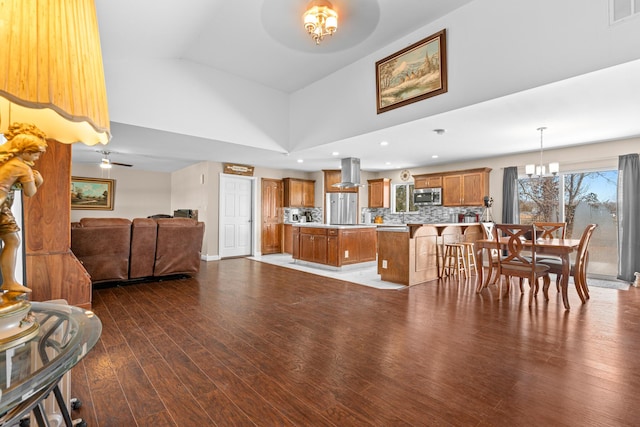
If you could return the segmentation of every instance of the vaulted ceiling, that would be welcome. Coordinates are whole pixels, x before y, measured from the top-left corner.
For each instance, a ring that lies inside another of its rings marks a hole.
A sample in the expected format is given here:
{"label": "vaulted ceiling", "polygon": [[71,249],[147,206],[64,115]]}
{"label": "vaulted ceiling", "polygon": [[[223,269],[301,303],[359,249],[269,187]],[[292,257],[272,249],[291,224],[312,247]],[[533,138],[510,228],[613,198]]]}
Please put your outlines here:
{"label": "vaulted ceiling", "polygon": [[[74,163],[98,163],[101,150],[109,150],[113,161],[130,163],[140,170],[173,171],[204,160],[236,162],[283,169],[315,170],[339,167],[339,159],[332,158],[331,151],[362,158],[364,170],[398,169],[437,162],[446,162],[536,150],[539,146],[538,126],[550,126],[545,136],[545,147],[550,148],[640,136],[640,61],[634,60],[553,82],[425,116],[334,140],[326,140],[285,155],[291,147],[237,143],[232,136],[224,140],[171,131],[169,124],[161,129],[142,124],[110,104],[113,140],[105,147],[90,147],[75,143],[73,150]],[[376,52],[393,41],[401,39],[469,4],[496,3],[492,0],[331,0],[341,14],[338,32],[317,47],[302,28],[300,19],[308,0],[265,0],[258,3],[221,0],[192,0],[161,5],[152,1],[96,0],[108,90],[126,91],[131,82],[121,76],[109,75],[110,64],[129,62],[136,65],[142,61],[186,62],[221,72],[290,96]],[[372,150],[371,145],[389,141],[388,150]],[[426,141],[434,141],[432,150],[415,150]],[[433,133],[436,128],[447,129],[443,136]],[[157,105],[157,115],[163,116],[163,105]],[[165,86],[185,83],[166,81]],[[297,158],[314,160],[297,163]]]}

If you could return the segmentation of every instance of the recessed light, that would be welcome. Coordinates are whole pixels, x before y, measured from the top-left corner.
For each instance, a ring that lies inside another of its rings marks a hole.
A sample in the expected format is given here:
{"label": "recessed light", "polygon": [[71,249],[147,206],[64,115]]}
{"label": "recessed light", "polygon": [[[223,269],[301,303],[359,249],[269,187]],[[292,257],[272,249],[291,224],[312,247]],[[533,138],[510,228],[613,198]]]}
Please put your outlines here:
{"label": "recessed light", "polygon": [[379,144],[382,146],[387,146],[389,143],[387,141],[383,141]]}
{"label": "recessed light", "polygon": [[297,163],[302,163],[305,161],[302,159],[297,159]]}
{"label": "recessed light", "polygon": [[338,156],[340,153],[336,151],[335,151],[333,152],[332,153],[333,156]]}
{"label": "recessed light", "polygon": [[438,155],[432,155],[432,158],[435,159],[439,157]]}
{"label": "recessed light", "polygon": [[385,165],[390,165],[393,163],[389,162],[385,162]]}

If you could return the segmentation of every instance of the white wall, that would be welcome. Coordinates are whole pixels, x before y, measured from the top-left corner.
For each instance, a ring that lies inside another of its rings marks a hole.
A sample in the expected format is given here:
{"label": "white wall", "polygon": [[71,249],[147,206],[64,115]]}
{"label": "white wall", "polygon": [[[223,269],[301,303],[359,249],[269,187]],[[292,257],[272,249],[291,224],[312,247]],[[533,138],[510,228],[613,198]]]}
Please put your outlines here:
{"label": "white wall", "polygon": [[[475,104],[640,58],[640,19],[632,19],[609,26],[608,1],[556,0],[523,1],[477,0],[428,25],[360,60],[291,95],[291,125],[290,140],[299,149],[355,136]],[[448,93],[377,115],[376,111],[375,88],[375,62],[444,28],[447,29]]]}
{"label": "white wall", "polygon": [[289,102],[287,94],[212,68],[181,60],[131,61],[105,62],[105,78],[109,93],[109,104],[112,121],[144,127],[227,142],[276,150],[289,151],[287,145],[289,126]]}
{"label": "white wall", "polygon": [[109,178],[115,180],[115,189],[114,210],[110,211],[102,210],[71,210],[71,221],[75,222],[84,217],[115,217],[131,219],[141,217],[145,217],[156,214],[171,214],[171,174],[155,172],[137,171],[124,167],[114,166],[110,171],[110,177],[97,165],[72,164],[72,176],[95,178]]}
{"label": "white wall", "polygon": [[198,211],[198,220],[205,223],[205,235],[203,238],[202,255],[206,257],[209,250],[208,242],[211,240],[206,237],[214,231],[208,226],[210,213],[209,206],[209,202],[211,195],[208,190],[209,174],[207,162],[203,162],[188,167],[171,174],[171,207],[172,211],[179,209],[193,209]]}
{"label": "white wall", "polygon": [[[198,209],[198,220],[205,222],[205,232],[202,253],[204,259],[216,259],[219,255],[219,232],[218,228],[219,220],[219,195],[220,175],[223,170],[223,164],[218,162],[203,162],[175,172],[171,174],[171,203],[172,209]],[[306,179],[316,179],[316,206],[320,206],[318,202],[319,181],[316,175],[297,171],[279,170],[259,167],[254,169],[254,176],[258,179],[256,196],[258,207],[262,206],[260,178],[281,179],[287,177],[292,177]],[[259,249],[261,241],[258,224],[258,231],[256,244]],[[262,211],[258,208],[258,215]]]}

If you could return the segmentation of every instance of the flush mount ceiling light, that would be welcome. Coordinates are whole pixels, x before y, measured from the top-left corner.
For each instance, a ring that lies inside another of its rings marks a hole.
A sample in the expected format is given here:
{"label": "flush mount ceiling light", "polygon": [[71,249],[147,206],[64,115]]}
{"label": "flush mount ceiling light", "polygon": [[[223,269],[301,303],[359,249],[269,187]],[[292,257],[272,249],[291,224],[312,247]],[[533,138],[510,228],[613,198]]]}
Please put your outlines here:
{"label": "flush mount ceiling light", "polygon": [[[539,165],[531,164],[527,164],[525,167],[525,173],[530,177],[536,176],[537,177],[541,177],[546,175],[546,168],[543,162],[543,131],[547,129],[546,127],[540,127],[536,129],[540,132],[540,161]],[[559,171],[559,162],[550,162],[549,165],[549,173],[555,176]]]}
{"label": "flush mount ceiling light", "polygon": [[315,41],[318,46],[325,36],[332,35],[336,32],[338,25],[338,15],[329,1],[323,0],[313,0],[308,4],[307,9],[303,15],[304,26],[307,32]]}

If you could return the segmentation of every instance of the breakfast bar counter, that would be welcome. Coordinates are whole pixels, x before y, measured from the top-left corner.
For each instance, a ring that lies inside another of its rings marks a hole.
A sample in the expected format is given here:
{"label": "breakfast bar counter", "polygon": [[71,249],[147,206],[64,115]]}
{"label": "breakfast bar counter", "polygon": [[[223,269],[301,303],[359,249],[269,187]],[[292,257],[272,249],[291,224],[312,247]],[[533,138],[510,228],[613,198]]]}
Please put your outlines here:
{"label": "breakfast bar counter", "polygon": [[292,255],[293,259],[335,267],[367,262],[376,261],[376,225],[370,224],[348,225],[337,225],[317,223],[302,223],[293,225],[292,229],[293,245]]}
{"label": "breakfast bar counter", "polygon": [[410,286],[416,284],[438,279],[441,262],[442,245],[455,242],[473,242],[483,237],[483,232],[479,223],[439,223],[437,224],[408,224],[404,227],[381,227],[377,229],[378,251],[378,272],[381,276],[381,280]]}

